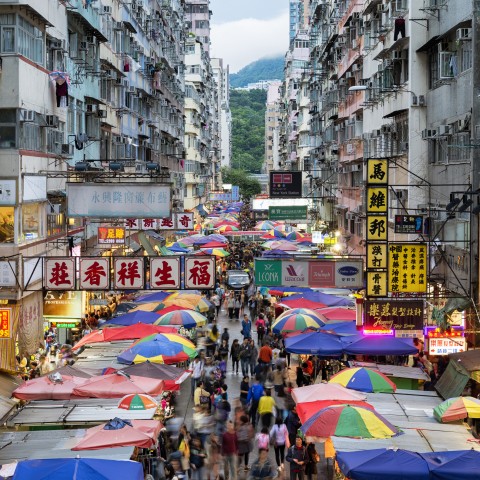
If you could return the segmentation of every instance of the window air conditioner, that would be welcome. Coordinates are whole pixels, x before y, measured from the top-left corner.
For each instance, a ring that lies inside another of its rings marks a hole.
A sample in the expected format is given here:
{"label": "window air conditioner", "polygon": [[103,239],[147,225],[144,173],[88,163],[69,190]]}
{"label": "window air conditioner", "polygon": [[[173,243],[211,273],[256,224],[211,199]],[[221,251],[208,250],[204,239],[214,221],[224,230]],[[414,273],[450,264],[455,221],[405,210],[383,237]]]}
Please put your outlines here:
{"label": "window air conditioner", "polygon": [[98,104],[86,104],[86,112],[89,113],[93,113],[97,111]]}
{"label": "window air conditioner", "polygon": [[20,111],[20,121],[23,122],[34,122],[35,120],[35,111],[33,110],[27,110],[23,109],[21,110]]}
{"label": "window air conditioner", "polygon": [[57,128],[59,125],[59,117],[55,115],[46,115],[46,122],[48,127],[50,127]]}
{"label": "window air conditioner", "polygon": [[101,118],[107,118],[107,111],[104,109],[98,109],[97,114],[98,117]]}
{"label": "window air conditioner", "polygon": [[61,154],[64,156],[73,156],[74,154],[74,145],[72,144],[68,144],[62,144],[61,149]]}

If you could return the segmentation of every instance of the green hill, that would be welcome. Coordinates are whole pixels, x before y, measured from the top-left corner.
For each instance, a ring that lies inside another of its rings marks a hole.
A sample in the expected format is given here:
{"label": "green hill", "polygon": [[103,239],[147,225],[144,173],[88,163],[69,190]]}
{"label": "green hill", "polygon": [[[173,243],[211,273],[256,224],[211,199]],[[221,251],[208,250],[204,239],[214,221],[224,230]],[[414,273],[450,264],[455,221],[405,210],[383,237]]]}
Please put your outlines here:
{"label": "green hill", "polygon": [[282,80],[284,76],[283,67],[284,69],[284,61],[283,57],[274,57],[270,58],[263,58],[248,65],[241,69],[238,73],[230,74],[230,84],[232,88],[246,87],[250,83],[254,83],[263,80]]}

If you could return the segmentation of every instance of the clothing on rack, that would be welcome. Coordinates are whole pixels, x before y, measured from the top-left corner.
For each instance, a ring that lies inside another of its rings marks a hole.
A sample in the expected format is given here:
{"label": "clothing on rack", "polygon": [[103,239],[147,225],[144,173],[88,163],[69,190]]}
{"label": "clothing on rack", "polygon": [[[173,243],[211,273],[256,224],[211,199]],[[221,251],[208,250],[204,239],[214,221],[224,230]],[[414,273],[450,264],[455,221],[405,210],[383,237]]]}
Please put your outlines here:
{"label": "clothing on rack", "polygon": [[399,35],[400,33],[403,39],[406,35],[406,28],[405,19],[403,18],[397,18],[396,20],[395,18],[394,29],[394,41],[396,41]]}
{"label": "clothing on rack", "polygon": [[67,79],[59,78],[56,81],[56,99],[57,107],[60,107],[62,98],[65,97],[65,101],[66,105],[64,106],[68,106],[68,82],[65,80]]}

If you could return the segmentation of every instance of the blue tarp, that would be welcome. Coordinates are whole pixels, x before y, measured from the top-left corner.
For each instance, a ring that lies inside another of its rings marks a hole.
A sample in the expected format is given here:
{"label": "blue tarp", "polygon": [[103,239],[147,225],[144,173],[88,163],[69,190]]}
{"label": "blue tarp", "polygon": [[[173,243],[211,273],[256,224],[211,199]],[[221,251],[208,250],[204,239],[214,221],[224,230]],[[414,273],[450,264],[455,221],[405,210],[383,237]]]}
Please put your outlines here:
{"label": "blue tarp", "polygon": [[139,311],[135,311],[113,318],[105,322],[102,326],[115,325],[128,326],[133,325],[139,323],[149,324],[153,324],[159,318],[161,314],[156,313],[152,312]]}
{"label": "blue tarp", "polygon": [[161,302],[166,298],[172,294],[172,292],[170,292],[158,291],[158,292],[146,294],[139,297],[135,300],[135,303],[144,303],[157,302]]}
{"label": "blue tarp", "polygon": [[360,354],[369,355],[408,355],[415,354],[419,351],[413,345],[394,337],[388,336],[371,336],[366,336],[355,342],[354,342],[344,348],[344,353],[354,355]]}
{"label": "blue tarp", "polygon": [[478,480],[480,477],[480,452],[472,450],[466,450],[464,451],[454,451],[427,453],[420,454],[426,460],[430,471],[430,480]]}
{"label": "blue tarp", "polygon": [[[262,255],[262,257],[287,257],[291,255],[290,253],[282,250],[274,249],[273,250],[265,251]],[[293,291],[295,290],[291,290],[289,291]]]}
{"label": "blue tarp", "polygon": [[338,334],[343,345],[345,346],[364,338],[361,332],[357,330],[355,321],[347,321],[343,322],[339,322],[327,324],[319,329],[325,331],[329,331]]}
{"label": "blue tarp", "polygon": [[354,301],[333,295],[331,295],[316,291],[311,291],[300,294],[290,296],[284,300],[308,299],[308,300],[325,304],[329,307],[340,306],[352,306]]}
{"label": "blue tarp", "polygon": [[13,480],[115,480],[121,479],[136,480],[144,480],[143,466],[139,462],[83,458],[67,458],[61,459],[26,460],[18,462]]}
{"label": "blue tarp", "polygon": [[170,251],[180,253],[188,253],[190,250],[187,248],[182,247],[176,242],[169,247],[168,248]]}
{"label": "blue tarp", "polygon": [[337,452],[337,461],[341,471],[347,477],[352,480],[430,480],[430,475],[428,466],[426,461],[417,453],[404,450],[378,449],[352,452]]}
{"label": "blue tarp", "polygon": [[336,335],[318,331],[311,332],[299,334],[285,339],[285,346],[288,352],[299,354],[306,354],[326,357],[335,356],[340,356],[343,351],[343,344]]}

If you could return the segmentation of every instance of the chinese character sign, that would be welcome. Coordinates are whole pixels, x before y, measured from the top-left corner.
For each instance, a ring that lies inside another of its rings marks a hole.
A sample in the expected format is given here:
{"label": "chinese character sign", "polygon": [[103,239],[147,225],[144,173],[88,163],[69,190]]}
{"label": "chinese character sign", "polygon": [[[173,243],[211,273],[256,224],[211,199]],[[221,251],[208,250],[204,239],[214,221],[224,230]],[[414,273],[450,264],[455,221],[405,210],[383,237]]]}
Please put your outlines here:
{"label": "chinese character sign", "polygon": [[140,220],[136,218],[128,218],[123,222],[125,222],[124,225],[126,229],[133,230],[138,230],[140,227]]}
{"label": "chinese character sign", "polygon": [[423,330],[424,324],[424,304],[422,300],[374,300],[370,301],[366,300],[364,306],[364,326],[368,328],[379,329],[410,330]]}
{"label": "chinese character sign", "polygon": [[0,339],[11,338],[12,333],[11,330],[11,319],[12,309],[10,308],[1,308],[0,311]]}
{"label": "chinese character sign", "polygon": [[181,212],[175,214],[176,224],[176,228],[180,230],[193,230],[194,228],[194,214],[189,212]]}
{"label": "chinese character sign", "polygon": [[167,217],[159,219],[158,225],[158,229],[163,230],[173,230],[175,229],[175,225],[174,218],[172,217]]}
{"label": "chinese character sign", "polygon": [[428,342],[429,346],[428,353],[431,355],[447,355],[453,353],[458,353],[466,351],[466,339],[463,337],[456,337],[452,338],[448,337],[444,337],[442,338],[429,338]]}
{"label": "chinese character sign", "polygon": [[388,163],[387,159],[367,159],[367,184],[388,185]]}
{"label": "chinese character sign", "polygon": [[75,289],[75,278],[76,274],[75,263],[75,258],[47,258],[45,262],[44,288],[48,290],[68,290]]}
{"label": "chinese character sign", "polygon": [[140,289],[144,288],[144,258],[133,258],[123,257],[114,259],[114,289]]}
{"label": "chinese character sign", "polygon": [[427,287],[427,244],[405,243],[407,244],[389,243],[389,283],[388,288],[390,292],[394,293],[398,292],[407,293],[426,293]]}
{"label": "chinese character sign", "polygon": [[176,257],[169,257],[165,258],[154,258],[150,259],[150,289],[179,289],[181,286],[181,273],[180,258]]}
{"label": "chinese character sign", "polygon": [[112,244],[117,245],[125,243],[125,227],[98,227],[98,233],[97,237],[98,241],[98,244],[105,244],[109,245]]}
{"label": "chinese character sign", "polygon": [[157,220],[153,218],[143,218],[139,220],[140,225],[140,229],[145,230],[149,230],[156,229],[157,227]]}
{"label": "chinese character sign", "polygon": [[367,187],[367,213],[386,213],[387,211],[388,190],[387,187]]}
{"label": "chinese character sign", "polygon": [[96,257],[94,258],[82,258],[79,260],[80,272],[80,290],[102,290],[110,288],[110,277],[109,258]]}
{"label": "chinese character sign", "polygon": [[387,272],[379,271],[367,271],[367,297],[383,297],[387,296]]}
{"label": "chinese character sign", "polygon": [[388,256],[387,255],[387,243],[369,243],[367,246],[367,268],[372,269],[386,269],[387,267]]}
{"label": "chinese character sign", "polygon": [[367,222],[367,229],[366,233],[367,241],[386,241],[388,233],[388,220],[387,215],[368,215],[366,220]]}
{"label": "chinese character sign", "polygon": [[185,289],[212,289],[215,285],[215,257],[211,256],[207,257],[198,258],[194,257],[189,257],[185,258],[185,266],[184,279]]}

